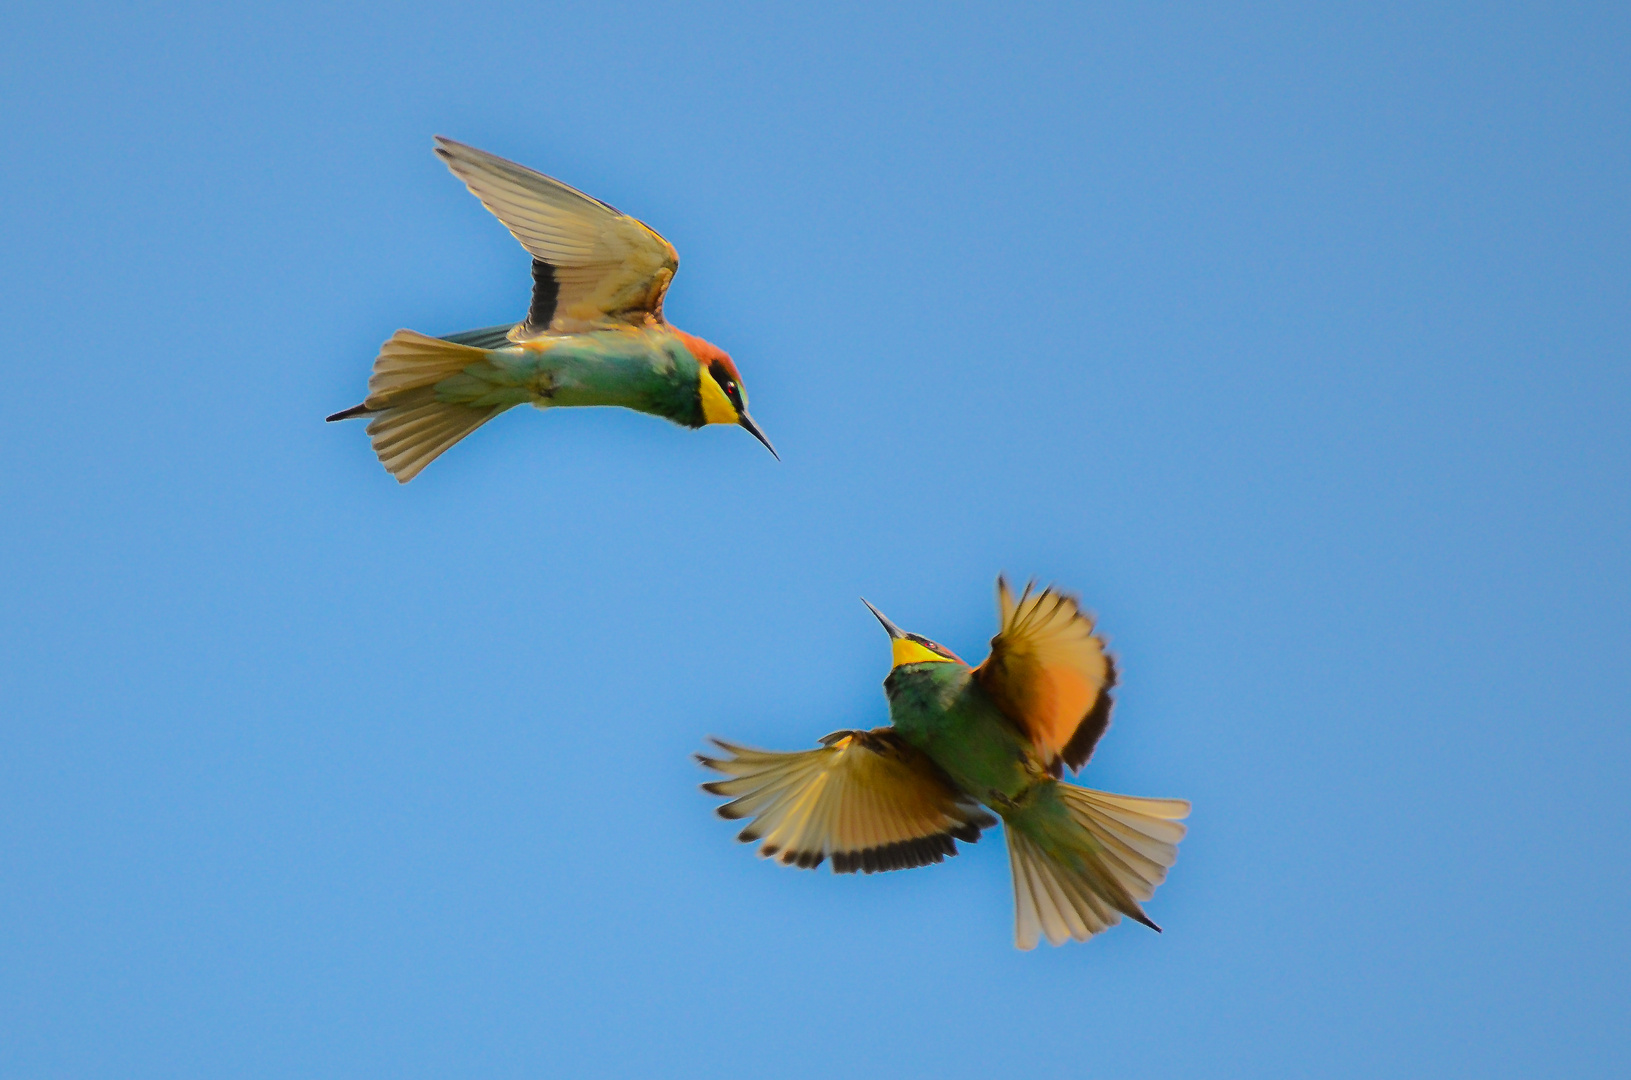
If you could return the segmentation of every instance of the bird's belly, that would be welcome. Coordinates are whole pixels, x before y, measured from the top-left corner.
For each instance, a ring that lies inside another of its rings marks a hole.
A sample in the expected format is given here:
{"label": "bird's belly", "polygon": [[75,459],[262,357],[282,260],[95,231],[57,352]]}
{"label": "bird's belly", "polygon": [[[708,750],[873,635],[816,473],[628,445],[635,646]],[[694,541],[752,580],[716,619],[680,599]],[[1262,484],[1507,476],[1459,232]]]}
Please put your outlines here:
{"label": "bird's belly", "polygon": [[992,806],[1016,799],[1035,779],[1024,744],[1012,727],[993,707],[980,708],[966,699],[937,714],[903,724],[899,718],[894,722],[905,738],[929,755],[959,787]]}
{"label": "bird's belly", "polygon": [[669,336],[647,331],[606,330],[544,339],[501,352],[504,363],[535,392],[535,403],[542,407],[575,406],[618,406],[665,415],[671,410],[670,403],[694,388],[696,378],[695,361],[690,361],[691,372],[684,371],[689,355],[675,355],[680,346]]}

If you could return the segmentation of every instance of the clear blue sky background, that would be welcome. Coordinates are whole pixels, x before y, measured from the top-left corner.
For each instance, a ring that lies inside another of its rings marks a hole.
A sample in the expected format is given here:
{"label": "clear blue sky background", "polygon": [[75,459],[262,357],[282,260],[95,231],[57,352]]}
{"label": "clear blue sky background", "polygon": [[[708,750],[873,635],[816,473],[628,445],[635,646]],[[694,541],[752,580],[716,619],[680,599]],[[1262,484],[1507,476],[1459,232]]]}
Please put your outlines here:
{"label": "clear blue sky background", "polygon": [[[1628,820],[1631,533],[1631,25],[1623,5],[1152,5],[995,10],[504,4],[385,9],[41,4],[10,11],[0,57],[7,162],[0,174],[0,311],[7,381],[0,412],[0,1074],[10,1077],[589,1076],[1615,1077],[1631,1072]],[[857,597],[977,660],[994,625],[990,587],[998,570],[1063,582],[1098,611],[1126,673],[1113,726],[1084,783],[1195,800],[1190,838],[1151,910],[1166,934],[1125,925],[1085,945],[1017,953],[1001,834],[938,867],[866,879],[763,864],[713,814],[689,755],[709,732],[783,749],[885,719],[886,640]],[[737,429],[690,433],[633,413],[506,414],[402,489],[379,468],[359,427],[321,423],[359,398],[377,343],[401,325],[439,334],[518,318],[528,297],[527,256],[429,152],[441,132],[553,173],[653,223],[683,253],[668,315],[734,353],[782,464]]]}

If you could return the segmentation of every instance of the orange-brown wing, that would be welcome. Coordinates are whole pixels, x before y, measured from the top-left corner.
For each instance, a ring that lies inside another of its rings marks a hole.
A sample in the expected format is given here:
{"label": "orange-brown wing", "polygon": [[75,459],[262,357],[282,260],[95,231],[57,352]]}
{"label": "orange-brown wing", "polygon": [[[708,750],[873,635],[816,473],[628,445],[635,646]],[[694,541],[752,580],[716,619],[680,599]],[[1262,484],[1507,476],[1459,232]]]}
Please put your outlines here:
{"label": "orange-brown wing", "polygon": [[934,763],[887,727],[866,731],[839,731],[822,739],[822,749],[799,752],[767,752],[712,739],[729,757],[698,756],[699,762],[731,778],[702,785],[709,793],[733,798],[717,810],[725,819],[752,819],[737,837],[744,842],[764,841],[758,854],[809,869],[830,856],[834,873],[873,872],[917,867],[957,854],[954,838],[974,843],[982,830],[997,822],[971,798],[956,788]]}
{"label": "orange-brown wing", "polygon": [[641,222],[553,178],[475,148],[438,136],[435,152],[534,257],[534,294],[527,321],[510,334],[517,341],[549,331],[579,331],[612,324],[644,322],[648,318],[661,319],[662,300],[679,263],[676,251],[666,240]]}
{"label": "orange-brown wing", "polygon": [[1030,584],[1016,601],[1005,579],[999,578],[997,588],[1001,630],[991,641],[991,654],[973,673],[1004,713],[1024,730],[1056,776],[1062,763],[1079,771],[1108,726],[1117,671],[1102,638],[1095,635],[1093,618],[1081,610],[1076,598],[1050,588],[1035,593]]}

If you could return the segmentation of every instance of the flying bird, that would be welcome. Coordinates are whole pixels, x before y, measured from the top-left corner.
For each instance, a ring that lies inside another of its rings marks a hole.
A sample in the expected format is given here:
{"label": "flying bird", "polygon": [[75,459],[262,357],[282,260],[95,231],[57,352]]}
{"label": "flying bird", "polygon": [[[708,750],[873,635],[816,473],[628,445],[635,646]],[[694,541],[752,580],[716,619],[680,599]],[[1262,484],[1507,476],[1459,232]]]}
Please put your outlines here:
{"label": "flying bird", "polygon": [[437,135],[435,152],[532,255],[533,293],[524,321],[436,338],[401,329],[385,342],[374,364],[365,401],[326,419],[371,418],[366,430],[382,464],[400,482],[407,483],[440,454],[487,421],[513,407],[622,406],[696,429],[709,424],[738,424],[776,453],[747,411],[747,395],[737,368],[723,349],[670,325],[663,317],[663,299],[679,263],[675,248],[647,225],[555,179],[467,145]]}
{"label": "flying bird", "polygon": [[1001,819],[1005,825],[1015,896],[1015,943],[1021,949],[1090,938],[1126,916],[1159,930],[1141,908],[1174,863],[1190,805],[1186,800],[1139,798],[1092,790],[1060,780],[1064,765],[1078,772],[1108,726],[1117,671],[1093,622],[1072,595],[1028,586],[1016,600],[1003,577],[997,585],[1000,626],[986,661],[974,668],[928,638],[902,631],[868,603],[892,641],[893,667],[884,683],[893,725],[869,730],[839,730],[821,739],[819,750],[773,753],[714,739],[723,756],[697,755],[702,764],[730,778],[703,784],[704,791],[732,799],[717,809],[726,819],[749,819],[738,840],[762,843],[758,854],[810,869],[830,858],[834,873],[877,872],[938,863]]}

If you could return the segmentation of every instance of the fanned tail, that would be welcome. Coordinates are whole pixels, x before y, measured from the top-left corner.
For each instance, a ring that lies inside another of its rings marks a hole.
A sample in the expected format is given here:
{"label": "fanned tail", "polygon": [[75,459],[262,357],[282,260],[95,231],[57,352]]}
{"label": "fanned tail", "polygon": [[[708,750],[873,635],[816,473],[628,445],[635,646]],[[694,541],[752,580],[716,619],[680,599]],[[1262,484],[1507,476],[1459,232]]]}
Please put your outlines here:
{"label": "fanned tail", "polygon": [[[486,422],[516,403],[512,400],[495,403],[478,399],[471,403],[447,401],[438,392],[436,385],[486,361],[488,349],[399,329],[382,347],[369,380],[369,395],[362,404],[327,417],[330,422],[365,415],[373,418],[366,430],[382,464],[401,484],[409,481],[440,454]],[[471,332],[474,337],[486,332]]]}
{"label": "fanned tail", "polygon": [[1190,805],[1186,800],[1137,798],[1092,790],[1051,780],[1023,807],[1004,815],[1015,893],[1015,946],[1028,951],[1043,937],[1056,946],[1072,938],[1081,942],[1119,922],[1124,914],[1159,931],[1139,905],[1150,898],[1176,860],[1176,846],[1187,830],[1177,820],[1188,816]]}

